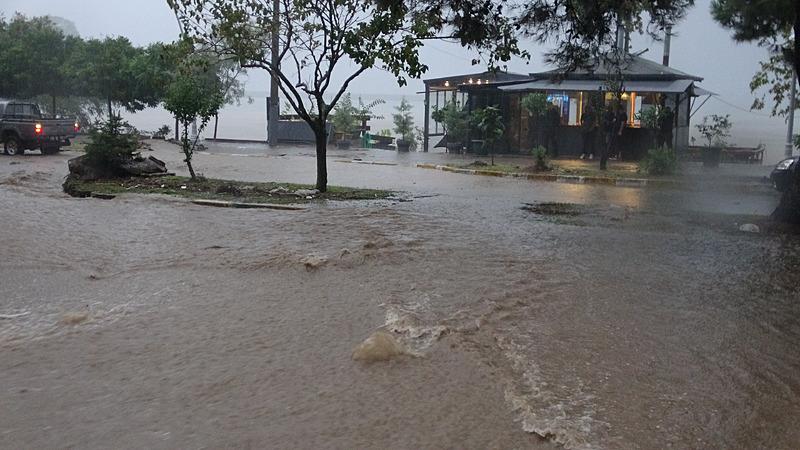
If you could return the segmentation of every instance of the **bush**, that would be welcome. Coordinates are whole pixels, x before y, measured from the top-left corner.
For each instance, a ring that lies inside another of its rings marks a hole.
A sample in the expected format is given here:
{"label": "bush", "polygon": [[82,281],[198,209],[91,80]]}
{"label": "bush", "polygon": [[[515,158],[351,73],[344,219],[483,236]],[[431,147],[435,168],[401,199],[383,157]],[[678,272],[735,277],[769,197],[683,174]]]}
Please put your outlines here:
{"label": "bush", "polygon": [[121,162],[131,159],[138,150],[138,132],[130,125],[117,116],[113,115],[107,121],[99,123],[89,131],[90,138],[85,148],[86,158],[89,164],[98,169],[115,170]]}
{"label": "bush", "polygon": [[548,152],[546,148],[542,146],[537,146],[530,150],[529,154],[534,157],[534,162],[533,169],[536,171],[546,171],[550,169],[549,162],[549,156]]}
{"label": "bush", "polygon": [[677,171],[678,165],[676,154],[673,150],[667,147],[656,148],[650,149],[640,163],[640,169],[650,175],[669,175],[674,173]]}

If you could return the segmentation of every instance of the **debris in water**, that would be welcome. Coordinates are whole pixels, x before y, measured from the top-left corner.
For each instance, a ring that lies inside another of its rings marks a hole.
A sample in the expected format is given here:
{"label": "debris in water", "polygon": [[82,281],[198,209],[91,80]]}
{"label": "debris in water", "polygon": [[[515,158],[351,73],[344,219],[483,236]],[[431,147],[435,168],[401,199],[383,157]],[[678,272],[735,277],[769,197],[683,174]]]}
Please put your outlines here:
{"label": "debris in water", "polygon": [[339,257],[341,258],[352,253],[348,248],[343,248],[340,252]]}
{"label": "debris in water", "polygon": [[307,270],[313,270],[319,268],[327,262],[327,258],[322,256],[314,255],[309,255],[301,259],[301,263],[304,265]]}
{"label": "debris in water", "polygon": [[64,314],[60,322],[61,324],[68,325],[77,325],[83,323],[89,319],[89,312],[81,312],[77,313],[71,312],[73,313],[68,313]]}
{"label": "debris in water", "polygon": [[382,361],[387,361],[393,358],[407,353],[401,344],[389,333],[382,331],[377,331],[370,336],[355,349],[352,354],[352,360],[361,361],[368,363]]}
{"label": "debris in water", "polygon": [[748,224],[744,224],[739,227],[739,230],[743,232],[760,233],[760,229],[757,225],[750,223],[746,223]]}
{"label": "debris in water", "polygon": [[526,203],[521,209],[543,215],[578,215],[581,213],[580,208],[578,205],[567,203],[545,202],[543,203]]}

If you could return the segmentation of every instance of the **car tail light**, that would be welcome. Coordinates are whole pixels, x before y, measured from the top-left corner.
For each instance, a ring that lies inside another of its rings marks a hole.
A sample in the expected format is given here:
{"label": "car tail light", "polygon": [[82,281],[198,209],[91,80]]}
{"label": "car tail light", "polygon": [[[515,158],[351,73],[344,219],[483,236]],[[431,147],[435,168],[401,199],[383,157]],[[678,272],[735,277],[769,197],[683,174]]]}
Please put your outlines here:
{"label": "car tail light", "polygon": [[43,124],[37,123],[35,125],[35,134],[42,134],[43,130],[42,125]]}
{"label": "car tail light", "polygon": [[80,130],[80,126],[78,122],[75,122],[74,125],[74,129],[75,133],[78,133]]}

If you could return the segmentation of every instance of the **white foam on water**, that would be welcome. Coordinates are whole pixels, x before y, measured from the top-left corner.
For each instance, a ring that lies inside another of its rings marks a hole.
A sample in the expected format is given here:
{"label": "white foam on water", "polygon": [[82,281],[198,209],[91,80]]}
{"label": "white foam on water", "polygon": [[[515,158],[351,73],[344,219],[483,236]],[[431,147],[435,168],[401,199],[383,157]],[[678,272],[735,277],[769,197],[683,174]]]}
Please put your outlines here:
{"label": "white foam on water", "polygon": [[574,387],[567,397],[555,395],[542,380],[539,366],[525,354],[521,345],[510,339],[498,338],[497,342],[506,358],[511,362],[514,373],[522,375],[506,381],[505,398],[519,417],[523,430],[564,446],[568,449],[588,449],[601,448],[597,441],[605,432],[608,425],[595,419],[595,410],[592,395],[586,394],[580,386]]}

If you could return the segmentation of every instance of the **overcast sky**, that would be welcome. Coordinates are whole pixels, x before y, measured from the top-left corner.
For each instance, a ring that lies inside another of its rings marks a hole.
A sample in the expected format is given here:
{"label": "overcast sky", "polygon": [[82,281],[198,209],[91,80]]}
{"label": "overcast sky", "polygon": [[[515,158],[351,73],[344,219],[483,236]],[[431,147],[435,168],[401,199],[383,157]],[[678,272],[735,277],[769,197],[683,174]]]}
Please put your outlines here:
{"label": "overcast sky", "polygon": [[[723,101],[744,109],[748,109],[753,100],[748,85],[758,63],[765,55],[765,51],[753,45],[733,43],[729,33],[713,21],[709,12],[709,0],[698,0],[696,5],[689,13],[687,19],[674,28],[677,35],[673,40],[671,66],[689,73],[704,77],[703,87],[720,94],[720,98],[710,101],[700,114],[732,113],[735,128],[740,124],[746,129],[751,119],[769,125],[771,135],[764,138],[760,136],[751,140],[776,140],[781,120],[767,120],[762,115],[741,111]],[[0,10],[7,18],[16,11],[29,15],[57,15],[73,21],[83,37],[126,36],[139,46],[155,41],[172,41],[177,37],[178,28],[174,17],[164,0],[86,0],[74,1],[52,0],[3,0]],[[429,65],[428,77],[437,77],[482,70],[470,65],[470,61],[475,55],[454,44],[433,41],[423,49],[422,60]],[[398,94],[413,95],[422,89],[422,81],[412,79],[407,87],[399,88],[391,75],[377,69],[364,74],[352,88],[353,94]],[[541,60],[542,52],[547,49],[528,44],[534,56],[531,62],[515,61],[510,64],[509,70],[524,73],[546,69]],[[634,38],[634,50],[650,49],[642,56],[661,62],[663,44],[644,38]],[[249,90],[263,91],[268,87],[265,73],[250,72]],[[743,132],[740,126],[738,135],[745,139],[751,132]]]}

